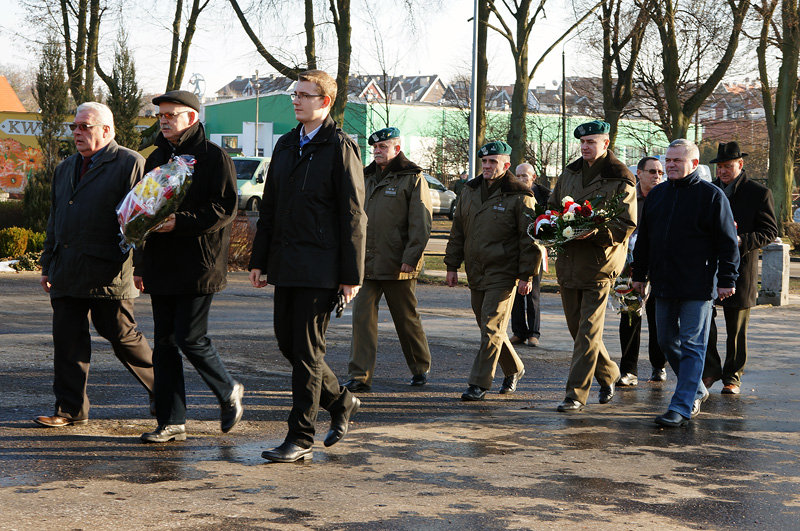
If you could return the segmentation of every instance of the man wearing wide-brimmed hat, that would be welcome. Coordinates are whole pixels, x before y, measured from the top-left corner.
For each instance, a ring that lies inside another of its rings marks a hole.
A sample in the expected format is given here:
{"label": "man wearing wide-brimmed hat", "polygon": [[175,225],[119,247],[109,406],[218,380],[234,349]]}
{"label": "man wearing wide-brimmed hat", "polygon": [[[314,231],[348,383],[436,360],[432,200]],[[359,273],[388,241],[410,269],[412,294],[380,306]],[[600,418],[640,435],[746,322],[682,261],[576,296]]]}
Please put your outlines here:
{"label": "man wearing wide-brimmed hat", "polygon": [[562,412],[576,412],[581,410],[587,402],[592,379],[596,379],[600,386],[599,403],[607,403],[613,398],[615,384],[620,375],[619,367],[610,357],[602,339],[606,305],[613,280],[622,270],[626,257],[625,241],[636,227],[636,197],[634,177],[624,164],[608,150],[610,125],[601,121],[592,121],[578,126],[573,133],[580,142],[581,157],[568,165],[560,176],[548,201],[549,208],[561,210],[563,199],[568,196],[579,204],[587,200],[593,203],[599,197],[607,201],[620,195],[625,209],[604,228],[583,238],[568,242],[556,262],[557,277],[567,324],[574,341],[572,362],[566,386],[566,397],[557,409]]}
{"label": "man wearing wide-brimmed hat", "polygon": [[723,383],[722,394],[739,394],[742,374],[747,358],[747,328],[749,320],[750,308],[756,304],[758,288],[758,250],[774,240],[778,233],[771,190],[749,179],[744,168],[744,158],[748,154],[741,152],[737,142],[719,143],[717,157],[709,162],[717,164],[715,184],[722,189],[729,201],[736,225],[740,257],[735,295],[717,303],[723,307],[727,333],[725,362],[723,366],[717,348],[717,331],[715,323],[716,308],[713,313],[703,376],[704,385],[708,388],[720,378]]}
{"label": "man wearing wide-brimmed hat", "polygon": [[524,375],[524,367],[506,333],[515,290],[524,295],[530,293],[532,276],[538,274],[541,261],[541,249],[527,236],[528,216],[533,214],[535,199],[529,187],[519,182],[509,169],[511,148],[506,142],[496,141],[484,145],[478,153],[481,158],[482,174],[466,183],[459,198],[446,250],[447,282],[452,288],[458,284],[458,269],[464,262],[471,295],[471,305],[481,331],[481,345],[472,366],[467,389],[462,395],[462,400],[475,401],[484,399],[486,391],[491,387],[498,362],[505,376],[499,393],[504,394],[515,392],[519,379]]}

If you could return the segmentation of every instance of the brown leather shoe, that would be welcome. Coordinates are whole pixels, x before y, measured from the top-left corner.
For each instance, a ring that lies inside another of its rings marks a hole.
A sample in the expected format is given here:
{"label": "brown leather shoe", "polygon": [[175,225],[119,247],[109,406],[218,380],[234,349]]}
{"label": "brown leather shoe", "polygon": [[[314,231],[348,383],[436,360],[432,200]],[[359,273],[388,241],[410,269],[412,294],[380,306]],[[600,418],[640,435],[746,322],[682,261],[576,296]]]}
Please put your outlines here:
{"label": "brown leather shoe", "polygon": [[731,394],[736,395],[740,394],[740,387],[736,385],[732,384],[729,384],[724,386],[721,392],[723,394]]}
{"label": "brown leather shoe", "polygon": [[707,389],[710,389],[715,382],[716,381],[714,378],[708,377],[702,377],[702,382]]}
{"label": "brown leather shoe", "polygon": [[521,344],[525,342],[525,339],[519,337],[515,335],[513,335],[509,338],[509,342],[513,345]]}
{"label": "brown leather shoe", "polygon": [[74,425],[84,425],[88,423],[88,419],[77,420],[73,420],[57,415],[51,416],[39,416],[33,420],[38,424],[47,427],[64,427]]}

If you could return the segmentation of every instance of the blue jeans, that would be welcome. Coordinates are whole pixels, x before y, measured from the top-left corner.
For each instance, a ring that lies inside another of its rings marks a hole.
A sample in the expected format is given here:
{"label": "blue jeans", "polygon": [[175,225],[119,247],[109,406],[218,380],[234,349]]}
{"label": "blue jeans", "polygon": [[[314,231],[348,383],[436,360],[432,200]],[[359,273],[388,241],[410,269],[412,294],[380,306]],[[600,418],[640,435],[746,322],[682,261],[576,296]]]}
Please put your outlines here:
{"label": "blue jeans", "polygon": [[656,298],[656,316],[658,343],[677,377],[677,385],[668,409],[689,419],[694,399],[706,393],[702,381],[702,376],[711,318],[712,300],[699,300]]}

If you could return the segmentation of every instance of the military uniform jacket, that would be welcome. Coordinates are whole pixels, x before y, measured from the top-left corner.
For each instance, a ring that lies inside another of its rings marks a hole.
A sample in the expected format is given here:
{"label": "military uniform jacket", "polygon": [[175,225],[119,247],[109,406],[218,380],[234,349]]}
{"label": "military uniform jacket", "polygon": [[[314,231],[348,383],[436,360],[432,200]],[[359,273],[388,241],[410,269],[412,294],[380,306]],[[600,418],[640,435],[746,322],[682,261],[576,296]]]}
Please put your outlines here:
{"label": "military uniform jacket", "polygon": [[[742,242],[739,248],[740,260],[735,294],[721,302],[722,306],[734,308],[748,308],[756,305],[758,290],[758,250],[777,238],[778,232],[772,194],[770,190],[762,185],[748,179],[743,169],[741,177],[734,187],[733,193],[729,199],[738,235]],[[721,187],[721,182],[715,179],[714,184]]]}
{"label": "military uniform jacket", "polygon": [[532,216],[535,202],[531,190],[518,182],[513,174],[507,171],[501,179],[501,184],[486,200],[482,202],[481,187],[484,180],[482,175],[467,182],[459,197],[446,250],[445,262],[448,271],[457,271],[463,261],[470,289],[481,290],[512,287],[519,280],[530,281],[540,270],[542,251],[526,233],[531,220],[526,214]]}
{"label": "military uniform jacket", "polygon": [[79,182],[77,180],[82,158],[80,154],[73,155],[58,165],[54,173],[51,189],[51,205],[41,263],[42,271],[52,285],[50,293],[51,298],[67,297],[117,299],[129,299],[139,295],[132,282],[133,265],[130,253],[122,253],[120,246],[120,229],[115,208],[143,174],[144,160],[138,153],[120,146],[112,140]]}
{"label": "military uniform jacket", "polygon": [[637,213],[635,179],[626,166],[609,151],[606,156],[596,163],[603,164],[599,174],[586,186],[583,185],[582,167],[584,163],[581,157],[567,166],[559,178],[548,201],[549,208],[561,210],[563,197],[570,196],[577,203],[582,203],[588,199],[595,209],[598,195],[607,201],[619,194],[625,195],[622,201],[626,209],[597,234],[584,240],[575,240],[567,243],[564,247],[564,252],[556,259],[556,268],[559,285],[574,289],[588,289],[611,282],[618,276],[624,266],[627,251],[625,242],[636,227]]}
{"label": "military uniform jacket", "polygon": [[[367,232],[365,262],[365,278],[377,280],[405,280],[417,277],[422,267],[424,250],[430,237],[432,221],[432,209],[429,188],[420,168],[400,153],[390,161],[382,178],[380,170],[374,162],[364,170],[366,195]],[[415,266],[415,271],[411,273],[400,273],[400,268],[403,263]]]}
{"label": "military uniform jacket", "polygon": [[364,212],[364,180],[359,148],[328,116],[313,139],[300,150],[300,125],[280,138],[275,146],[268,171],[249,265],[249,269],[259,269],[267,275],[267,281],[275,286],[335,289],[340,285],[359,285],[363,282],[365,238],[367,221]]}

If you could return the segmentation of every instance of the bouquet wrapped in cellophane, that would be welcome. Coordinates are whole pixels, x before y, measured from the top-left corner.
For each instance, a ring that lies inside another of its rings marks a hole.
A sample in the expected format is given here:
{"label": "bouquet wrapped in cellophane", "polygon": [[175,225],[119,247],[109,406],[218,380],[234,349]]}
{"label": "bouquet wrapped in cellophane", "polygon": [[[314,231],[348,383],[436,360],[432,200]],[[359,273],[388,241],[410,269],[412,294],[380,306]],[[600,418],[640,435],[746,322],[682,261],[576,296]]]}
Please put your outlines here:
{"label": "bouquet wrapped in cellophane", "polygon": [[167,218],[177,210],[190,186],[195,162],[194,157],[188,155],[174,156],[169,162],[150,171],[130,191],[117,207],[117,213],[122,235],[121,247],[125,253],[132,247],[141,248],[147,235],[159,228]]}
{"label": "bouquet wrapped in cellophane", "polygon": [[527,232],[530,237],[557,254],[561,254],[564,249],[564,244],[572,240],[586,237],[591,233],[603,228],[616,218],[625,208],[621,201],[625,194],[620,194],[605,202],[601,196],[593,200],[600,208],[594,208],[588,199],[581,204],[574,201],[572,197],[566,195],[562,200],[562,211],[551,210],[537,204],[533,221],[529,226]]}
{"label": "bouquet wrapped in cellophane", "polygon": [[[619,276],[615,279],[609,303],[619,314],[627,316],[630,327],[634,315],[641,316],[649,293],[650,284],[647,284],[644,297],[633,288],[632,273],[632,250],[629,250],[625,265]],[[629,242],[629,249],[633,247],[633,242]]]}

